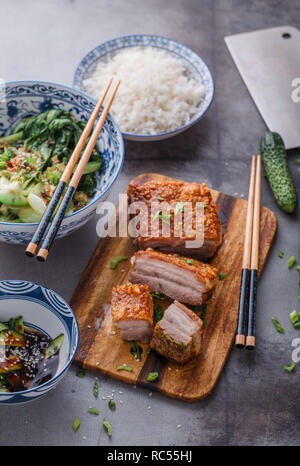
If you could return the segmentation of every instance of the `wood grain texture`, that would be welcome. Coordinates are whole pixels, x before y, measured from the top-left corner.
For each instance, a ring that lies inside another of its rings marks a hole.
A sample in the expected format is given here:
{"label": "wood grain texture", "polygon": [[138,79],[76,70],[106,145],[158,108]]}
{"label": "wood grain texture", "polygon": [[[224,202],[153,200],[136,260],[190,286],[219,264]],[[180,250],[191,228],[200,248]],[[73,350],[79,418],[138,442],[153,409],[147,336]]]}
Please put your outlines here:
{"label": "wood grain texture", "polygon": [[[110,262],[112,258],[122,254],[131,257],[135,249],[131,238],[112,238],[108,237],[101,239],[76,289],[71,301],[71,305],[77,317],[80,329],[80,343],[75,362],[87,369],[105,374],[128,383],[146,387],[152,391],[156,390],[168,396],[188,401],[195,401],[208,395],[215,385],[221,372],[233,342],[236,330],[244,236],[247,208],[247,201],[229,196],[212,190],[212,195],[217,204],[223,231],[223,243],[210,263],[227,275],[226,279],[217,283],[208,304],[202,351],[199,357],[184,366],[171,363],[152,351],[150,355],[146,355],[147,345],[140,345],[143,349],[142,362],[138,362],[130,353],[129,343],[122,340],[118,334],[111,334],[109,313],[106,311],[111,299],[111,290],[114,285],[125,283],[130,272],[131,265],[129,260],[119,264],[116,270],[110,270]],[[276,232],[277,222],[274,212],[262,206],[261,211],[259,274],[260,275]],[[171,179],[163,175],[148,173],[136,177],[131,183],[142,184],[151,180]],[[159,371],[159,378],[153,383],[147,382],[147,374],[152,371]],[[132,372],[116,371],[116,367],[125,363],[134,367]]]}

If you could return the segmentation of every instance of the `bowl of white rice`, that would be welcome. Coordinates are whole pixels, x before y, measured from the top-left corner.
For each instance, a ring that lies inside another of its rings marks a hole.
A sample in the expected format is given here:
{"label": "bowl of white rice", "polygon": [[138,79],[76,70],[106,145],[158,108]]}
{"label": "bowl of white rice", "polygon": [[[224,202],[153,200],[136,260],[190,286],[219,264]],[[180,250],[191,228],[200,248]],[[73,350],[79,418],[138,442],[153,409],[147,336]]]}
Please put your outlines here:
{"label": "bowl of white rice", "polygon": [[183,132],[201,119],[208,109],[213,99],[214,91],[214,82],[209,68],[198,54],[183,44],[175,40],[160,36],[136,34],[117,38],[99,45],[85,55],[77,67],[73,78],[73,87],[83,91],[97,101],[111,76],[122,81],[111,109],[111,113],[118,123],[124,138],[137,141],[155,141],[169,138]]}

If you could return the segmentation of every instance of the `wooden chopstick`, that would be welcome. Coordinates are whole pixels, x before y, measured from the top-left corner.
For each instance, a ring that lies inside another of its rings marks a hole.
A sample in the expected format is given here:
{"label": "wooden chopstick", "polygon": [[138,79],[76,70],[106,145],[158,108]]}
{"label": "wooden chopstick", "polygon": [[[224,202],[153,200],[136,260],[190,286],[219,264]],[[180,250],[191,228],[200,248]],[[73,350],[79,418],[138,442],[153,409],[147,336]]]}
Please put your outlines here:
{"label": "wooden chopstick", "polygon": [[255,164],[256,158],[254,154],[252,157],[250,177],[249,187],[248,202],[246,223],[245,232],[244,249],[241,276],[240,294],[237,329],[235,341],[235,346],[238,348],[244,348],[247,329],[247,323],[249,300],[249,287],[250,277],[251,257],[252,235],[254,204],[255,173]]}
{"label": "wooden chopstick", "polygon": [[48,205],[32,238],[30,243],[29,243],[25,252],[27,256],[32,257],[35,255],[38,246],[45,232],[65,188],[72,174],[74,168],[79,158],[88,137],[92,129],[108,91],[111,85],[113,78],[111,77],[103,94],[99,99],[84,129],[61,177],[60,181]]}
{"label": "wooden chopstick", "polygon": [[256,317],[257,284],[257,279],[259,259],[259,248],[260,226],[260,210],[261,188],[261,156],[258,154],[256,162],[255,198],[254,204],[253,227],[252,240],[251,263],[249,297],[248,329],[246,340],[246,349],[251,350],[255,349],[255,339]]}
{"label": "wooden chopstick", "polygon": [[65,214],[74,195],[88,161],[96,143],[99,135],[104,124],[120,83],[120,80],[118,80],[112,93],[99,119],[87,145],[81,158],[73,175],[65,194],[49,229],[43,241],[41,248],[38,253],[37,258],[38,260],[43,262],[47,259],[51,245],[58,231]]}

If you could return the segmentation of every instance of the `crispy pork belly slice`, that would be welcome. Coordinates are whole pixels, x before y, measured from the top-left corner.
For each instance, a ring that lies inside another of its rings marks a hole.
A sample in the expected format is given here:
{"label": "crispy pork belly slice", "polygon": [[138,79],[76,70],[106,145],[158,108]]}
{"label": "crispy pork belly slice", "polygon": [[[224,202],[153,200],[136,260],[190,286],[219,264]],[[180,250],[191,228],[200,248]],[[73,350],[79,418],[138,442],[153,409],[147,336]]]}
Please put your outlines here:
{"label": "crispy pork belly slice", "polygon": [[120,330],[121,337],[126,340],[136,340],[147,343],[151,337],[153,330],[153,302],[149,287],[145,285],[134,284],[136,285],[129,285],[117,286],[113,288],[111,306],[112,321]]}
{"label": "crispy pork belly slice", "polygon": [[201,319],[189,309],[178,301],[175,301],[165,310],[163,319],[158,322],[154,330],[151,342],[151,347],[166,358],[177,362],[183,364],[200,353],[203,328],[203,324]]}
{"label": "crispy pork belly slice", "polygon": [[[156,182],[152,181],[141,185],[129,184],[127,192],[130,203],[144,202],[148,208],[139,212],[137,228],[137,241],[139,249],[156,248],[165,252],[172,252],[197,258],[201,260],[205,260],[213,256],[217,248],[222,242],[222,231],[216,205],[206,184],[186,183],[179,181],[166,181]],[[197,224],[196,220],[200,205],[204,207],[204,241],[202,246],[187,246],[187,241],[196,241],[195,233]],[[184,202],[189,202],[191,207],[189,217],[185,208],[179,208]],[[157,216],[160,208],[160,221],[153,221]],[[179,219],[179,214],[181,223],[179,228],[178,223]],[[170,209],[166,212],[167,205]]]}
{"label": "crispy pork belly slice", "polygon": [[150,249],[145,251],[141,250],[134,254],[132,261],[134,267],[129,280],[133,283],[142,283],[148,285],[152,292],[162,293],[171,298],[192,305],[200,305],[204,302],[206,295],[213,287],[218,279],[218,270],[210,265],[196,260],[173,254],[168,254]]}

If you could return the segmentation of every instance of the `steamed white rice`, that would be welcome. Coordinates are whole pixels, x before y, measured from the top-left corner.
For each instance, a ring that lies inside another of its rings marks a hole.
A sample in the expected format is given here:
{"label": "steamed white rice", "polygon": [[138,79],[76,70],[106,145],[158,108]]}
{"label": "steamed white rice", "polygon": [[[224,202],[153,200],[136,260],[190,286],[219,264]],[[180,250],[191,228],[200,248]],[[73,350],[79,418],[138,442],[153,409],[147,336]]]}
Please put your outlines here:
{"label": "steamed white rice", "polygon": [[183,60],[163,50],[150,47],[143,48],[132,47],[118,53],[107,62],[100,61],[89,78],[84,80],[83,84],[86,92],[97,100],[105,88],[110,77],[112,76],[121,80],[120,86],[111,109],[111,113],[115,118],[122,132],[138,134],[151,135],[172,131],[189,123],[197,113],[204,96],[204,87],[202,82],[189,76]]}

